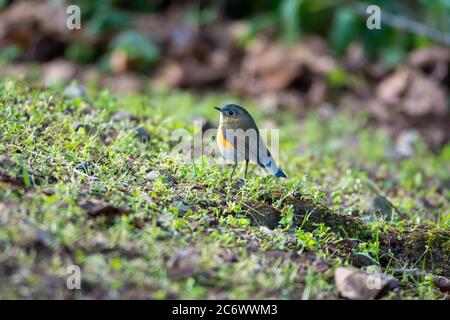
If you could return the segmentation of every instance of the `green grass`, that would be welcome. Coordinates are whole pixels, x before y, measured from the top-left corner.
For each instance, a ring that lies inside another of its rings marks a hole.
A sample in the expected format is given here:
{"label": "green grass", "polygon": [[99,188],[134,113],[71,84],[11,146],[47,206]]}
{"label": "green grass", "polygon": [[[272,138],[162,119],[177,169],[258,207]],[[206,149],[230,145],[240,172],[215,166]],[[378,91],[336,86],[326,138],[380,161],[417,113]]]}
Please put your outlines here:
{"label": "green grass", "polygon": [[[419,138],[414,144],[414,156],[400,160],[391,156],[396,144],[386,134],[370,126],[367,115],[342,111],[328,118],[312,111],[304,120],[296,121],[291,113],[263,110],[251,101],[243,102],[260,125],[280,128],[280,165],[289,177],[286,181],[263,176],[257,167],[251,166],[247,181],[228,182],[232,168],[216,165],[203,158],[188,165],[171,152],[175,143],[170,137],[175,129],[186,129],[193,133],[193,119],[203,118],[216,125],[218,116],[213,107],[239,99],[226,95],[213,94],[201,97],[184,92],[150,92],[144,95],[117,97],[105,91],[88,90],[89,98],[65,98],[61,89],[44,89],[32,87],[21,81],[4,80],[0,85],[0,231],[0,298],[237,298],[321,299],[338,297],[333,278],[334,268],[339,265],[362,263],[361,269],[376,266],[391,276],[399,269],[417,268],[428,272],[427,277],[397,276],[401,285],[384,298],[440,299],[444,297],[430,279],[431,274],[449,276],[450,224],[449,211],[450,145],[433,155]],[[68,290],[66,286],[67,267],[73,263],[81,268],[82,290]],[[376,214],[372,204],[376,195],[388,198],[393,208],[389,214]],[[97,201],[111,205],[97,216],[86,208],[86,201]],[[118,111],[129,111],[135,118],[128,116],[116,121]],[[402,243],[402,249],[396,249],[387,241],[396,238]],[[144,127],[149,135],[144,141],[136,134]],[[244,169],[240,167],[235,178],[242,178]]]}

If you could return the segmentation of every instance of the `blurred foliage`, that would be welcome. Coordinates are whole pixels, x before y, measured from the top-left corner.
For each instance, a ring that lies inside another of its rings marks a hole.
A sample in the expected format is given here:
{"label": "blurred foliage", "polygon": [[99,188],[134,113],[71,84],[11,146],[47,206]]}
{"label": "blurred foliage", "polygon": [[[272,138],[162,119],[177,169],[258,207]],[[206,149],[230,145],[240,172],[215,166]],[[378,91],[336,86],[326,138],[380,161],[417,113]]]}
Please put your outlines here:
{"label": "blurred foliage", "polygon": [[158,46],[149,38],[142,34],[138,32],[132,31],[125,31],[116,36],[112,41],[109,48],[113,51],[118,50],[126,54],[128,58],[132,61],[136,61],[138,65],[137,66],[138,69],[143,69],[147,67],[152,63],[158,60],[160,54]]}
{"label": "blurred foliage", "polygon": [[[256,36],[267,28],[275,29],[280,39],[292,43],[307,35],[317,34],[329,40],[330,46],[336,54],[343,55],[350,43],[356,41],[363,43],[367,57],[378,60],[391,67],[400,63],[412,48],[429,45],[430,40],[423,36],[395,29],[384,24],[380,30],[369,30],[366,26],[366,13],[357,11],[357,6],[373,4],[380,6],[382,11],[418,22],[442,32],[450,31],[450,0],[427,0],[405,1],[375,0],[368,1],[300,0],[264,1],[254,0],[244,1],[229,0],[216,2],[204,1],[190,1],[186,7],[194,8],[186,11],[183,17],[184,23],[195,22],[205,24],[221,18],[226,19],[243,19],[247,21],[251,31],[250,35]],[[140,0],[131,2],[120,0],[94,1],[80,0],[80,4],[88,30],[93,36],[129,28],[134,12],[150,12],[162,14],[177,1],[150,1]],[[119,41],[129,49],[135,47],[133,54],[142,55],[145,61],[158,58],[157,49],[152,41],[143,41],[143,35],[125,33],[121,38],[113,40],[115,44]],[[72,52],[68,56],[80,60],[90,60],[92,53]],[[149,54],[145,54],[146,49],[151,49]]]}
{"label": "blurred foliage", "polygon": [[[69,59],[87,63],[94,61],[101,57],[107,49],[118,45],[125,46],[139,61],[139,65],[147,65],[159,57],[157,44],[134,25],[137,15],[153,14],[168,16],[169,11],[184,11],[179,16],[179,25],[195,24],[205,25],[219,21],[242,20],[247,23],[248,31],[244,38],[240,39],[244,45],[263,32],[276,35],[279,39],[288,43],[294,43],[309,35],[317,35],[327,40],[331,49],[338,55],[344,54],[351,42],[362,42],[367,57],[372,60],[379,60],[390,68],[401,63],[408,52],[415,48],[429,45],[439,37],[421,34],[413,29],[408,31],[408,26],[402,28],[390,26],[389,16],[401,19],[407,24],[419,25],[446,38],[445,42],[450,43],[450,0],[313,0],[225,0],[217,1],[195,0],[180,1],[170,0],[137,0],[133,1],[119,0],[105,0],[99,1],[77,0],[73,2],[81,7],[82,21],[88,36],[100,41],[94,48],[79,43],[67,44],[66,55]],[[370,30],[365,26],[368,15],[365,11],[368,5],[378,5],[382,10],[382,28],[378,30]],[[14,46],[1,55],[3,60],[13,60],[19,54]],[[13,2],[4,0],[0,0],[0,9]]]}
{"label": "blurred foliage", "polygon": [[0,52],[0,60],[2,60],[8,62],[13,61],[17,59],[21,56],[22,52],[23,51],[21,47],[13,44],[8,46]]}
{"label": "blurred foliage", "polygon": [[96,52],[94,48],[88,45],[81,43],[74,43],[69,45],[65,52],[66,57],[71,60],[83,63],[86,63],[93,62],[96,56]]}
{"label": "blurred foliage", "polygon": [[[282,1],[268,1],[273,4],[264,9],[271,10],[272,24],[279,32],[280,38],[289,42],[295,42],[308,35],[319,35],[329,40],[329,45],[336,54],[341,55],[345,53],[351,42],[361,42],[364,46],[366,56],[370,59],[378,59],[388,67],[392,67],[402,62],[408,51],[418,47],[430,45],[432,41],[427,37],[416,33],[412,30],[408,30],[408,24],[421,24],[425,27],[437,32],[445,34],[450,30],[450,0],[399,1],[379,0],[364,1],[302,0],[284,0]],[[360,11],[368,5],[378,5],[381,9],[381,15],[387,13],[407,21],[406,31],[391,27],[383,21],[379,30],[369,30],[366,26],[367,13]],[[256,14],[256,18],[260,19],[260,15],[267,15],[267,11],[263,10]],[[250,20],[255,18],[252,14]]]}

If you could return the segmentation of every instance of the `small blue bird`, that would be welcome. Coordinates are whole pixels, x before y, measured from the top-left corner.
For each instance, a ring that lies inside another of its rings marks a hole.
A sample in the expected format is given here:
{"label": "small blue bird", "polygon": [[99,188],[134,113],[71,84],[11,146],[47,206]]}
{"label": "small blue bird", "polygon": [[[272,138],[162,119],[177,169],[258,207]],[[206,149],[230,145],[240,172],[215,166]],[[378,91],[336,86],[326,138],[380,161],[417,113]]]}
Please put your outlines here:
{"label": "small blue bird", "polygon": [[282,178],[286,178],[284,172],[278,167],[260,135],[259,131],[254,120],[247,110],[240,106],[233,104],[227,104],[221,108],[215,107],[220,113],[220,124],[217,133],[217,143],[220,151],[226,160],[234,164],[232,173],[230,179],[231,180],[234,174],[238,162],[245,161],[245,179],[247,174],[248,164],[250,160],[256,163],[261,167],[268,170],[277,177]]}

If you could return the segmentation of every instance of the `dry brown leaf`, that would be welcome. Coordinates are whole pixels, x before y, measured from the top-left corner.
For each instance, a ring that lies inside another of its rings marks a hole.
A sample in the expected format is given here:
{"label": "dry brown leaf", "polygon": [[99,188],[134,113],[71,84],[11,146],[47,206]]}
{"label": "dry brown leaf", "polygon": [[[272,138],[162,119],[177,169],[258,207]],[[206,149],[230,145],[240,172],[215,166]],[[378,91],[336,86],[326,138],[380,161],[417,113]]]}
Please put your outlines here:
{"label": "dry brown leaf", "polygon": [[295,77],[300,75],[302,61],[299,56],[294,58],[292,54],[292,50],[277,44],[273,44],[253,58],[257,60],[254,63],[256,67],[256,76],[260,77],[268,90],[278,90],[287,87]]}
{"label": "dry brown leaf", "polygon": [[18,26],[26,24],[34,30],[37,26],[42,29],[46,33],[56,35],[60,37],[68,37],[71,32],[66,26],[66,21],[67,17],[66,12],[66,7],[61,3],[56,3],[52,1],[41,1],[38,6],[34,1],[18,1],[15,2],[0,13],[0,37],[2,37],[8,32],[14,32]]}
{"label": "dry brown leaf", "polygon": [[128,56],[126,52],[120,49],[115,49],[110,55],[110,60],[111,68],[113,73],[123,73],[127,71],[129,67],[129,61]]}
{"label": "dry brown leaf", "polygon": [[428,114],[444,115],[444,114],[448,113],[448,105],[447,100],[448,98],[444,90],[436,83],[428,78],[417,72],[415,72],[411,77],[410,83],[407,89],[402,106],[402,110],[407,114],[414,117],[419,117]]}
{"label": "dry brown leaf", "polygon": [[401,68],[395,72],[391,75],[386,78],[377,86],[376,90],[376,94],[379,99],[383,102],[389,104],[396,104],[400,102],[401,97],[407,88],[411,72],[410,68]]}
{"label": "dry brown leaf", "polygon": [[182,83],[184,74],[182,66],[177,62],[170,62],[165,64],[157,71],[155,75],[152,79],[152,83],[155,87],[167,89],[179,87]]}
{"label": "dry brown leaf", "polygon": [[437,63],[450,63],[450,52],[448,49],[439,47],[430,47],[428,48],[421,48],[417,49],[410,53],[408,59],[408,63],[412,66],[417,68],[421,68],[428,65],[434,65]]}

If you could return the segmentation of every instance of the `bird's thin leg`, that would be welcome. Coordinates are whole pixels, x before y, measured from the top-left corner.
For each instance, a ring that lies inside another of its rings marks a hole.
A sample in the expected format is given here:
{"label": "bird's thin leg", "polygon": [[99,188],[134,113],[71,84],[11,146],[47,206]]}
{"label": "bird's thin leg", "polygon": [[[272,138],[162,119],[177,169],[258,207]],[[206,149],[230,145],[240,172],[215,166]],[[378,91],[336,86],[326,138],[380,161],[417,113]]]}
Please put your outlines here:
{"label": "bird's thin leg", "polygon": [[233,166],[233,168],[232,173],[230,177],[229,182],[231,182],[235,172],[236,166],[237,168],[237,164],[236,162]]}
{"label": "bird's thin leg", "polygon": [[[230,182],[231,182],[234,175],[235,171],[236,168],[238,163],[237,154],[237,149],[234,147],[234,148],[233,152],[234,164],[231,176],[230,177]],[[233,139],[234,142],[233,146],[236,146],[237,146],[237,138],[235,135]]]}
{"label": "bird's thin leg", "polygon": [[249,160],[247,158],[245,161],[245,171],[244,180],[246,180],[246,178],[248,167]]}

